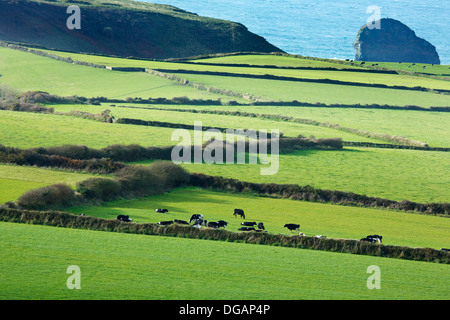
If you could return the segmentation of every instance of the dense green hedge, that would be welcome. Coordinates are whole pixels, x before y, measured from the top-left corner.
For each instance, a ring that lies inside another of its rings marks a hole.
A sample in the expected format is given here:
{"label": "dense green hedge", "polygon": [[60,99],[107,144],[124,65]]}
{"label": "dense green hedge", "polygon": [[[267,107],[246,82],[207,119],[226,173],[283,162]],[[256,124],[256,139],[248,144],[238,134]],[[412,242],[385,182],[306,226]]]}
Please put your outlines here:
{"label": "dense green hedge", "polygon": [[304,249],[321,250],[332,252],[347,253],[430,262],[450,264],[450,254],[442,250],[437,250],[429,248],[415,248],[366,243],[355,240],[319,238],[302,236],[293,236],[260,232],[232,232],[224,230],[205,228],[200,229],[189,226],[176,225],[164,226],[149,223],[141,224],[123,222],[116,220],[108,220],[86,216],[76,216],[72,214],[54,211],[35,211],[12,209],[0,207],[0,221],[7,222],[32,224],[59,227],[114,232],[179,237],[186,238],[212,240],[287,247]]}

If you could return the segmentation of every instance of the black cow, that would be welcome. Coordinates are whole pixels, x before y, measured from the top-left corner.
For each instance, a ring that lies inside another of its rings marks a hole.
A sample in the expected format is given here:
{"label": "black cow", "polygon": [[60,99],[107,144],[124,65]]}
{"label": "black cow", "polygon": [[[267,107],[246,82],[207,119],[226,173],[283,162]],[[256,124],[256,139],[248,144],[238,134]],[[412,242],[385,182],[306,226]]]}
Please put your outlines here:
{"label": "black cow", "polygon": [[189,224],[187,221],[179,220],[175,219],[174,222],[174,223],[186,225],[190,225]]}
{"label": "black cow", "polygon": [[297,231],[298,233],[300,226],[300,224],[286,224],[285,223],[284,228],[288,228],[289,231]]}
{"label": "black cow", "polygon": [[128,215],[118,215],[117,218],[117,220],[125,222],[130,222],[133,220],[131,219],[130,219]]}
{"label": "black cow", "polygon": [[240,224],[244,226],[253,227],[254,225],[258,225],[257,224],[256,222],[243,222]]}
{"label": "black cow", "polygon": [[169,225],[173,224],[173,221],[162,221],[157,223],[160,225]]}
{"label": "black cow", "polygon": [[239,215],[241,218],[245,219],[245,215],[243,210],[241,209],[234,209],[234,213],[233,216]]}
{"label": "black cow", "polygon": [[255,228],[251,227],[242,227],[237,230],[241,231],[255,231]]}
{"label": "black cow", "polygon": [[210,228],[219,228],[219,223],[217,222],[210,222],[206,225]]}
{"label": "black cow", "polygon": [[439,249],[446,252],[450,252],[450,249],[444,248]]}
{"label": "black cow", "polygon": [[265,230],[264,224],[261,222],[260,223],[259,222],[257,226],[259,230]]}
{"label": "black cow", "polygon": [[217,223],[219,224],[219,227],[222,227],[226,229],[228,224],[227,222],[223,220],[219,220]]}
{"label": "black cow", "polygon": [[162,213],[168,213],[168,209],[156,209],[155,212]]}

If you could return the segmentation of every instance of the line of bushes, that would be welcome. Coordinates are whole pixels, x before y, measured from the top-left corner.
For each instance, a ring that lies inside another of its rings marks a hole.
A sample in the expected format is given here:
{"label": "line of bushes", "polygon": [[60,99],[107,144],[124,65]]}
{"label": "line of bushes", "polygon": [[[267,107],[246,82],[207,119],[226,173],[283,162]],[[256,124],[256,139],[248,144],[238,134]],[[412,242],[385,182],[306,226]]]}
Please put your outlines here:
{"label": "line of bushes", "polygon": [[301,186],[294,184],[271,184],[245,182],[233,179],[196,173],[191,173],[190,185],[208,189],[214,189],[222,191],[243,192],[250,192],[258,195],[279,198],[325,203],[330,203],[343,205],[382,208],[406,211],[411,211],[424,214],[450,216],[450,203],[430,203],[426,204],[418,203],[407,200],[398,201],[379,198],[347,192],[332,190],[317,189],[311,186]]}
{"label": "line of bushes", "polygon": [[[180,123],[162,122],[158,121],[151,121],[138,119],[124,118],[120,118],[116,120],[116,123],[123,124],[127,124],[145,126],[150,126],[171,128],[191,130],[194,130],[196,127],[193,125],[184,124]],[[211,127],[202,125],[202,131],[211,130],[218,130],[224,134],[227,130],[234,130],[236,134],[241,134],[243,135],[250,134],[255,137],[260,137],[261,133],[262,132],[254,130],[246,129],[238,129],[215,127]],[[273,136],[268,131],[266,137],[270,139]]]}
{"label": "line of bushes", "polygon": [[450,253],[430,248],[415,248],[366,243],[354,240],[317,238],[300,236],[292,236],[277,234],[249,232],[232,232],[224,230],[205,228],[200,229],[187,226],[176,225],[165,226],[149,223],[142,224],[130,223],[114,220],[109,220],[86,216],[78,216],[68,213],[52,211],[38,211],[22,210],[0,207],[0,221],[6,222],[21,223],[69,228],[113,232],[165,236],[244,243],[252,244],[267,245],[345,253],[412,260],[448,264],[450,263]]}
{"label": "line of bushes", "polygon": [[271,80],[302,82],[314,83],[329,84],[364,87],[379,88],[401,90],[405,90],[422,91],[434,93],[450,94],[450,90],[442,89],[434,89],[417,86],[412,87],[395,85],[389,85],[374,83],[369,83],[346,81],[327,79],[315,79],[292,77],[271,75],[267,74],[263,75],[254,74],[234,73],[214,71],[208,71],[186,70],[179,69],[175,70],[169,69],[155,69],[155,71],[165,73],[197,74],[213,76],[234,77]]}
{"label": "line of bushes", "polygon": [[[121,169],[125,166],[123,163],[116,162],[107,157],[99,158],[92,158],[88,160],[82,159],[76,159],[66,156],[56,154],[46,154],[38,152],[45,150],[44,148],[24,150],[15,148],[7,147],[0,145],[0,163],[5,163],[19,165],[56,168],[102,174],[106,174],[115,172]],[[71,150],[84,147],[71,146],[66,149]],[[56,147],[56,151],[60,148],[64,149],[64,147]]]}
{"label": "line of bushes", "polygon": [[120,199],[130,199],[153,195],[157,194],[161,194],[170,189],[189,184],[190,175],[181,166],[165,161],[158,161],[149,166],[126,166],[115,172],[113,177],[94,177],[77,183],[75,191],[68,185],[63,183],[47,186],[27,191],[19,198],[16,204],[11,202],[7,203],[6,207],[30,210],[60,210],[74,206],[85,205],[100,204],[106,201],[110,201]]}
{"label": "line of bushes", "polygon": [[450,148],[432,147],[418,146],[400,145],[388,144],[384,144],[365,142],[344,141],[343,144],[345,146],[358,147],[379,148],[400,149],[418,150],[425,151],[432,151],[449,152]]}

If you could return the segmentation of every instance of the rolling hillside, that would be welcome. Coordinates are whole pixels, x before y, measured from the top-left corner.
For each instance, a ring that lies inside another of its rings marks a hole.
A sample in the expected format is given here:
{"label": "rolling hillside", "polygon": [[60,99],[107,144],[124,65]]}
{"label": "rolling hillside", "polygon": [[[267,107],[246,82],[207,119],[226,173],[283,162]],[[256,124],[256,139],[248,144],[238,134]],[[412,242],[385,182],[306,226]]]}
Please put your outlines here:
{"label": "rolling hillside", "polygon": [[[122,56],[132,56],[142,58],[168,58],[187,57],[202,54],[245,51],[266,52],[281,52],[281,50],[268,43],[265,39],[248,31],[246,27],[240,24],[227,21],[203,17],[173,7],[133,1],[66,1],[0,0],[0,40],[36,45],[63,50]],[[65,11],[71,4],[81,7],[81,29],[70,30],[66,26],[66,22],[70,15]]]}

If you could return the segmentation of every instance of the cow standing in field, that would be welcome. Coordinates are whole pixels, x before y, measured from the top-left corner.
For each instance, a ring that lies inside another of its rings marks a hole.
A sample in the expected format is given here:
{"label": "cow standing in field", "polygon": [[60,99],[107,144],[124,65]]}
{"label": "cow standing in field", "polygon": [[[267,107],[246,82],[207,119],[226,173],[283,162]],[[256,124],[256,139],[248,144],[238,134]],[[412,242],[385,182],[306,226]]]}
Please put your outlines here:
{"label": "cow standing in field", "polygon": [[286,228],[290,231],[294,231],[298,232],[300,227],[300,224],[286,224],[285,223],[284,228]]}
{"label": "cow standing in field", "polygon": [[228,222],[227,224],[227,222],[223,220],[219,220],[217,223],[219,224],[219,228],[222,227],[225,229],[227,229]]}
{"label": "cow standing in field", "polygon": [[234,209],[234,214],[232,215],[236,217],[238,214],[241,218],[245,219],[245,215],[243,210],[241,209]]}
{"label": "cow standing in field", "polygon": [[257,226],[259,230],[265,230],[264,224],[261,222],[260,223],[259,222]]}

